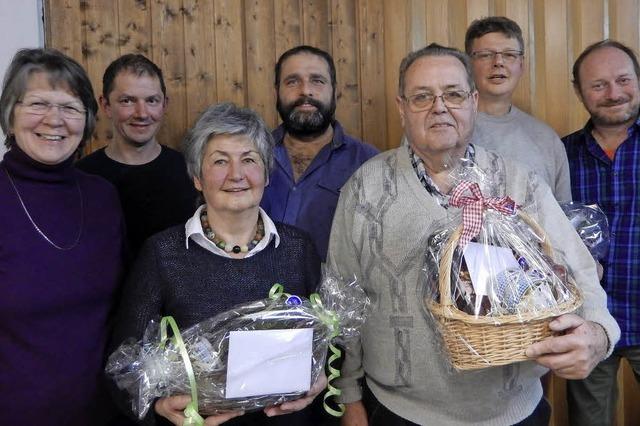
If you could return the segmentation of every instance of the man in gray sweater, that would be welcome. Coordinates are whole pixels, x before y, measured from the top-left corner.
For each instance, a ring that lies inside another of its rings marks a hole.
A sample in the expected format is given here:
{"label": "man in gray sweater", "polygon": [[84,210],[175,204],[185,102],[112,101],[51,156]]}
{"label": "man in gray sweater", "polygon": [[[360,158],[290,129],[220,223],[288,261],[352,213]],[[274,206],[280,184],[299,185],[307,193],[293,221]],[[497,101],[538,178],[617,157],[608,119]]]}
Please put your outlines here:
{"label": "man in gray sweater", "polygon": [[[347,405],[342,425],[356,426],[433,425],[540,425],[549,423],[549,408],[543,397],[539,377],[550,369],[564,378],[585,377],[598,362],[610,354],[621,332],[606,308],[606,296],[597,280],[595,263],[557,204],[548,186],[533,173],[493,152],[469,144],[476,115],[478,100],[467,54],[435,44],[409,54],[401,63],[397,102],[407,143],[378,155],[360,167],[342,189],[332,227],[327,264],[344,277],[358,276],[373,304],[360,337],[347,344],[341,378],[335,382],[342,390],[341,401]],[[452,371],[433,324],[424,313],[421,288],[424,274],[435,274],[424,261],[428,238],[435,222],[447,218],[451,170],[460,170],[461,159],[470,160],[497,185],[500,195],[508,195],[519,205],[535,202],[537,210],[533,217],[545,231],[556,254],[561,255],[582,291],[584,303],[579,315],[566,313],[550,322],[550,328],[560,334],[527,347],[525,352],[529,360],[520,363],[465,372]]]}
{"label": "man in gray sweater", "polygon": [[466,53],[471,56],[475,82],[478,93],[478,112],[472,143],[483,146],[499,153],[505,157],[526,164],[547,183],[558,201],[571,201],[569,169],[566,153],[558,136],[549,126],[517,108],[513,103],[513,96],[524,70],[524,43],[521,29],[517,23],[505,17],[493,16],[473,21],[467,30],[465,38]]}

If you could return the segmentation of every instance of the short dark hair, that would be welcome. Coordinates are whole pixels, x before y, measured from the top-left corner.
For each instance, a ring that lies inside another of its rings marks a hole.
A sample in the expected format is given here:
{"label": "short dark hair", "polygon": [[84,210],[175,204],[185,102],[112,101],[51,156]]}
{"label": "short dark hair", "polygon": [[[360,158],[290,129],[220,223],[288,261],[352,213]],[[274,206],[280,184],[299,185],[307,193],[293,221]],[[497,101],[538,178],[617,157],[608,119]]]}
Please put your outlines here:
{"label": "short dark hair", "polygon": [[506,17],[500,16],[492,16],[474,20],[467,29],[465,37],[465,50],[467,54],[472,54],[472,49],[473,41],[487,34],[496,32],[504,35],[508,38],[516,38],[523,53],[525,49],[523,37],[521,28],[516,22]]}
{"label": "short dark hair", "polygon": [[336,82],[336,68],[332,57],[328,52],[312,46],[306,45],[301,45],[290,49],[283,53],[279,58],[275,66],[275,88],[279,90],[281,69],[285,60],[292,56],[303,53],[315,55],[325,60],[328,66],[332,86],[335,92]]}
{"label": "short dark hair", "polygon": [[582,63],[588,55],[599,49],[610,47],[618,49],[625,53],[632,61],[636,77],[640,77],[640,66],[636,55],[632,49],[618,41],[610,39],[606,39],[590,45],[579,55],[574,64],[572,69],[573,85],[580,91],[580,82],[579,73]]}
{"label": "short dark hair", "polygon": [[85,71],[79,63],[57,50],[51,48],[19,49],[8,67],[4,78],[0,100],[0,124],[6,136],[5,146],[10,149],[15,142],[15,136],[10,134],[10,129],[13,123],[15,104],[20,101],[25,94],[30,77],[36,73],[44,73],[52,88],[63,88],[69,91],[79,98],[86,110],[84,132],[78,150],[82,149],[87,140],[92,136],[95,126],[98,107],[90,80]]}
{"label": "short dark hair", "polygon": [[166,98],[166,88],[161,69],[153,62],[141,54],[127,54],[118,58],[109,64],[104,73],[102,81],[103,90],[102,94],[104,98],[108,100],[109,94],[113,91],[114,81],[118,74],[125,72],[132,73],[139,77],[143,75],[147,75],[158,78],[161,86],[162,93]]}
{"label": "short dark hair", "polygon": [[459,60],[462,64],[466,71],[468,84],[472,92],[475,91],[475,85],[471,63],[469,56],[463,52],[455,48],[442,46],[436,43],[431,43],[429,45],[411,53],[404,57],[400,65],[399,74],[399,80],[398,93],[400,96],[404,96],[405,80],[406,73],[409,67],[417,60],[423,57],[432,56],[451,56]]}

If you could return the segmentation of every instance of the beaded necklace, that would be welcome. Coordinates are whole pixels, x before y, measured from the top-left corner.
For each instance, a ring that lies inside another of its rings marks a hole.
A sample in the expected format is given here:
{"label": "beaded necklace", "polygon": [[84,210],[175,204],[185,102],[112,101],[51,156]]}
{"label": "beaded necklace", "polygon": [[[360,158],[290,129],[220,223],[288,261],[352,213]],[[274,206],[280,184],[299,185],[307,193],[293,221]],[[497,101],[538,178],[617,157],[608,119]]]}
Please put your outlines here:
{"label": "beaded necklace", "polygon": [[234,254],[243,253],[247,253],[255,248],[265,235],[264,224],[260,215],[258,218],[257,227],[256,232],[252,240],[248,244],[240,246],[241,245],[232,245],[226,242],[217,236],[212,229],[209,223],[206,210],[204,207],[200,216],[203,231],[207,238],[213,242],[217,247],[229,253],[233,252]]}

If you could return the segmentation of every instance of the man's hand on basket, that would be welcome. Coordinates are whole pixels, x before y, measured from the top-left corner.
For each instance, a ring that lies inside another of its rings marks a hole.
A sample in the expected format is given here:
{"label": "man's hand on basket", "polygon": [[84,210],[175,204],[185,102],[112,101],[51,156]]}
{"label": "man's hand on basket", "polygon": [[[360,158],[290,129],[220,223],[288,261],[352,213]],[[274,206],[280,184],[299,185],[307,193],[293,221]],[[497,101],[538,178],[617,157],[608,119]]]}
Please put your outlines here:
{"label": "man's hand on basket", "polygon": [[596,323],[585,320],[574,314],[565,314],[551,321],[549,326],[552,331],[564,333],[560,336],[550,337],[528,347],[525,355],[533,359],[538,363],[550,369],[557,375],[566,379],[581,379],[587,377],[592,370],[605,356],[608,348],[608,339],[603,327]]}

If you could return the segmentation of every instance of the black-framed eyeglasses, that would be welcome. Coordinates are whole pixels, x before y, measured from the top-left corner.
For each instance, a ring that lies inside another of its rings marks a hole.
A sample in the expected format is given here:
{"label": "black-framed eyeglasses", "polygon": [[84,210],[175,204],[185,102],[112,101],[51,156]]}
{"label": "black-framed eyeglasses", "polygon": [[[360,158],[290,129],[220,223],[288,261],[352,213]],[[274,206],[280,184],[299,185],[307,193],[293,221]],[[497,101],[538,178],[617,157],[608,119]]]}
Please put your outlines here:
{"label": "black-framed eyeglasses", "polygon": [[471,92],[459,90],[444,91],[441,95],[435,95],[428,92],[422,92],[407,96],[402,96],[409,106],[409,109],[413,112],[419,112],[431,109],[435,103],[436,99],[440,98],[446,107],[452,109],[462,108],[465,102],[471,94]]}
{"label": "black-framed eyeglasses", "polygon": [[85,109],[73,104],[58,104],[40,100],[36,100],[27,102],[19,101],[15,103],[22,105],[25,111],[26,112],[33,115],[41,116],[46,115],[53,107],[57,107],[63,117],[69,119],[81,119],[85,117],[86,110]]}
{"label": "black-framed eyeglasses", "polygon": [[523,56],[523,52],[519,50],[512,50],[496,51],[486,49],[488,50],[480,50],[472,52],[470,56],[474,59],[485,62],[493,62],[498,54],[500,55],[505,63],[512,63],[516,62],[519,58]]}

